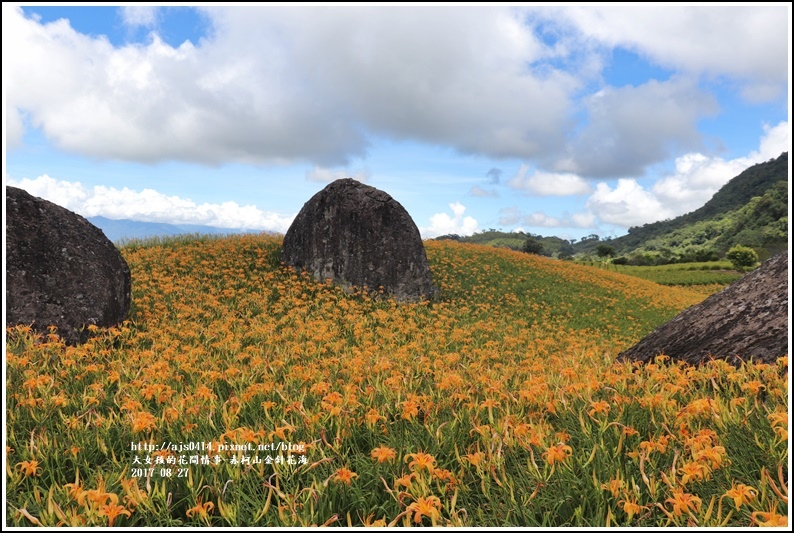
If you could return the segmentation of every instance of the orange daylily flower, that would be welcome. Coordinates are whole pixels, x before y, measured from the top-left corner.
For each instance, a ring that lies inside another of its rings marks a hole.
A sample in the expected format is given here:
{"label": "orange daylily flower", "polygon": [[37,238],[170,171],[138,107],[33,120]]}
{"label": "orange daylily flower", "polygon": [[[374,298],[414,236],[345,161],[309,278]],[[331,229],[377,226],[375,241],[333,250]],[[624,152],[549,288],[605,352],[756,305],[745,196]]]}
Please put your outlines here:
{"label": "orange daylily flower", "polygon": [[431,474],[434,469],[435,459],[432,455],[422,452],[405,455],[405,461],[409,463],[409,467],[412,471],[416,471],[424,469],[428,470]]}
{"label": "orange daylily flower", "polygon": [[646,506],[642,506],[632,500],[622,500],[617,503],[622,506],[622,510],[627,514],[629,523],[633,518],[636,513],[637,514],[643,510],[647,510],[649,508]]}
{"label": "orange daylily flower", "polygon": [[131,516],[131,512],[124,507],[119,505],[112,504],[108,505],[103,505],[99,510],[99,514],[108,518],[108,526],[113,528],[114,521],[118,516],[122,515]]}
{"label": "orange daylily flower", "polygon": [[377,460],[380,464],[381,463],[392,460],[396,458],[396,452],[394,449],[384,446],[376,448],[371,451],[371,456],[373,460]]}
{"label": "orange daylily flower", "polygon": [[423,516],[428,516],[434,523],[440,514],[441,503],[439,498],[435,496],[430,496],[428,497],[420,497],[407,508],[414,512],[414,522],[417,524],[421,523]]}
{"label": "orange daylily flower", "polygon": [[344,467],[342,467],[335,472],[332,476],[335,482],[340,483],[345,483],[348,485],[350,485],[354,477],[358,477],[358,474]]}
{"label": "orange daylily flower", "polygon": [[788,527],[788,518],[784,515],[779,515],[773,511],[767,512],[762,512],[758,511],[751,514],[752,521],[760,526],[769,527]]}
{"label": "orange daylily flower", "polygon": [[725,495],[733,499],[738,511],[743,503],[748,503],[754,499],[755,499],[757,492],[753,487],[742,484],[734,484],[731,489],[726,492]]}
{"label": "orange daylily flower", "polygon": [[568,456],[572,454],[572,448],[562,443],[558,443],[558,444],[551,447],[541,455],[546,459],[549,464],[553,466],[557,462],[563,462]]}
{"label": "orange daylily flower", "polygon": [[28,477],[33,476],[38,476],[43,469],[39,464],[37,460],[32,460],[28,461],[23,461],[15,465],[24,475]]}
{"label": "orange daylily flower", "polygon": [[685,493],[680,489],[673,491],[673,497],[666,500],[666,503],[671,503],[673,508],[673,513],[677,516],[681,516],[682,513],[687,513],[691,511],[699,512],[702,502],[700,498],[691,494]]}
{"label": "orange daylily flower", "polygon": [[208,519],[208,514],[212,512],[215,508],[214,503],[210,502],[206,502],[202,503],[201,499],[199,498],[196,505],[186,511],[186,516],[190,518],[196,515],[204,519]]}

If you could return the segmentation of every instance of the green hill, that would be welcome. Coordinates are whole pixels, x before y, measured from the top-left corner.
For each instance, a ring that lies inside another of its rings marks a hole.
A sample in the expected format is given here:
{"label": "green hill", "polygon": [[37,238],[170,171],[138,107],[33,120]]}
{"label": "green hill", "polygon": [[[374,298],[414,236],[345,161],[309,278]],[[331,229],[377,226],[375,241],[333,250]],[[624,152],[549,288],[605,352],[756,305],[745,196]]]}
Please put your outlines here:
{"label": "green hill", "polygon": [[[756,248],[762,259],[787,247],[788,233],[788,152],[775,159],[750,167],[727,183],[701,208],[676,218],[630,228],[627,235],[607,241],[619,255],[629,256],[637,264],[659,264],[664,263],[708,260],[720,257],[732,246],[739,244]],[[599,240],[587,240],[573,245],[577,253],[593,253]]]}
{"label": "green hill", "polygon": [[447,235],[437,238],[518,250],[522,250],[530,238],[539,254],[558,258],[595,256],[600,245],[606,245],[613,248],[616,256],[621,256],[626,263],[636,265],[655,265],[679,262],[713,261],[721,258],[734,245],[750,246],[756,250],[761,261],[788,247],[788,153],[784,152],[778,158],[750,167],[724,185],[705,205],[691,212],[675,218],[630,228],[627,235],[612,239],[601,240],[595,233],[575,242],[556,237],[547,237],[521,232],[505,232],[492,229],[469,236]]}

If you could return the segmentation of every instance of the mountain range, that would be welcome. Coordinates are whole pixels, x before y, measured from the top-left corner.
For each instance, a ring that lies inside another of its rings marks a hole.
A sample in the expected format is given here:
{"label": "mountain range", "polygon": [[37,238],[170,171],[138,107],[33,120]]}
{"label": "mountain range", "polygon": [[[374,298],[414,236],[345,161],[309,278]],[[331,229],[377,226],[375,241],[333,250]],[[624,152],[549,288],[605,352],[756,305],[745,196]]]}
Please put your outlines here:
{"label": "mountain range", "polygon": [[260,233],[260,230],[232,229],[201,225],[160,223],[154,222],[146,222],[123,219],[119,220],[109,219],[101,216],[87,217],[87,220],[102,230],[108,239],[115,243],[133,239],[141,239],[158,236],[168,236],[193,233],[206,234]]}

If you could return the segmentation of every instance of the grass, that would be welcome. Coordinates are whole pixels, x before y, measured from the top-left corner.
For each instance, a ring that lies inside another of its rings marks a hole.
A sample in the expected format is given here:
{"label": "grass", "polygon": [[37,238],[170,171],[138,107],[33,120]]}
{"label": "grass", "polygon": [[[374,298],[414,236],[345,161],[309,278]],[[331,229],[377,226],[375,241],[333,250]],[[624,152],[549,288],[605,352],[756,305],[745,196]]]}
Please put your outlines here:
{"label": "grass", "polygon": [[[501,249],[443,241],[426,242],[434,279],[445,295],[438,301],[401,305],[312,280],[278,264],[279,238],[243,236],[161,239],[128,243],[121,249],[133,273],[133,304],[130,320],[114,328],[92,328],[90,341],[78,347],[64,346],[55,331],[41,337],[22,325],[6,330],[7,526],[176,526],[445,525],[458,526],[741,526],[786,521],[787,493],[782,478],[788,464],[787,407],[787,353],[774,365],[747,364],[738,369],[718,360],[696,369],[661,358],[651,364],[614,363],[615,355],[704,295],[612,272]],[[229,443],[253,450],[226,450]]]}
{"label": "grass", "polygon": [[587,262],[579,264],[591,266],[642,278],[662,285],[687,287],[704,294],[710,294],[723,288],[744,275],[744,273],[736,271],[729,261],[714,261],[710,262],[672,264],[655,266],[641,266],[617,265],[610,263]]}

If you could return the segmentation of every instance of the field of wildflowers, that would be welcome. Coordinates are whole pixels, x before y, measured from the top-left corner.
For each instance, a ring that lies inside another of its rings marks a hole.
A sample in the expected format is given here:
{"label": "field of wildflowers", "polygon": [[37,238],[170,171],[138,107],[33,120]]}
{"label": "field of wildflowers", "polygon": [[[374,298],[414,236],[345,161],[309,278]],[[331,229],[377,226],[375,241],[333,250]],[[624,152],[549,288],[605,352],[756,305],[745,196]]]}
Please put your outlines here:
{"label": "field of wildflowers", "polygon": [[92,328],[90,341],[78,347],[65,347],[55,332],[39,338],[23,325],[6,330],[7,524],[19,526],[381,525],[452,526],[738,526],[787,524],[788,422],[788,356],[783,353],[775,365],[747,364],[738,369],[719,361],[694,369],[661,357],[651,364],[614,363],[615,354],[705,295],[612,272],[511,251],[445,241],[425,243],[434,278],[444,293],[439,301],[400,305],[316,281],[280,266],[278,237],[185,237],[126,243],[121,250],[133,273],[133,307],[129,321],[111,329]]}

